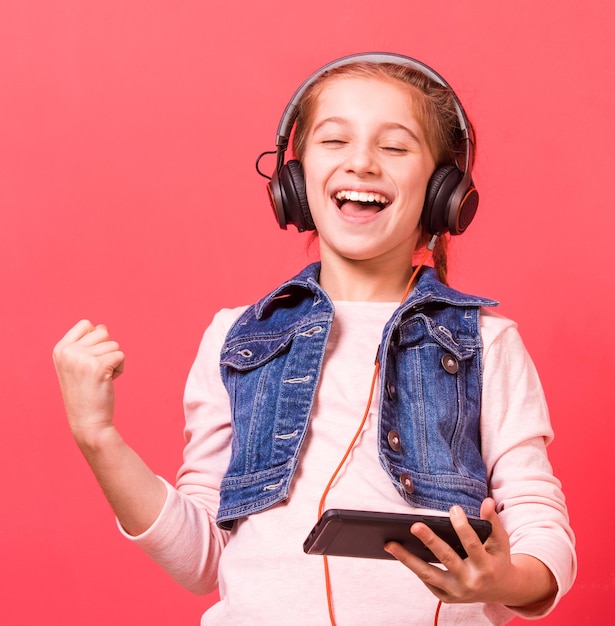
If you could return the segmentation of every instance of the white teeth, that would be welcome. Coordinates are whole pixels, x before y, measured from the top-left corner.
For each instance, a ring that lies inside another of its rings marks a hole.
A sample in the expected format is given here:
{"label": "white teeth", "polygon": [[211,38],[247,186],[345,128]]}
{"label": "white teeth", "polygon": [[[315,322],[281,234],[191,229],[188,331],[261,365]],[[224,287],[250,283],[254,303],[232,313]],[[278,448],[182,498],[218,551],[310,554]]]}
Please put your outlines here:
{"label": "white teeth", "polygon": [[342,190],[337,192],[335,196],[337,200],[346,200],[356,202],[375,202],[384,205],[389,204],[389,200],[381,194],[374,192],[360,192],[352,190]]}

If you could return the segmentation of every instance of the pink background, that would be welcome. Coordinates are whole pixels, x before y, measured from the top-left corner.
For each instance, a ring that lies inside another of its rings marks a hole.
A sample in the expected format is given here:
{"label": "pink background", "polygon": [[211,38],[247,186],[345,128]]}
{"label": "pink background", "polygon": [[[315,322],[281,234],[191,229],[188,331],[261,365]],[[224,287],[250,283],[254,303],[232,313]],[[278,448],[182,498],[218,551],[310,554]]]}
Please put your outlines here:
{"label": "pink background", "polygon": [[480,213],[466,235],[453,241],[452,284],[502,301],[501,312],[516,319],[542,376],[557,435],[550,452],[554,468],[563,482],[577,536],[580,566],[577,584],[545,624],[599,624],[614,615],[613,478],[614,413],[611,402],[615,346],[612,316],[613,147],[615,136],[615,9],[608,1],[509,1],[313,0],[308,5],[278,0],[245,3],[147,0],[63,0],[3,2],[0,11],[0,375],[2,504],[0,511],[0,622],[13,625],[194,624],[213,598],[192,596],[119,536],[110,511],[71,438],[65,420],[51,360],[52,345],[81,317],[107,323],[127,353],[127,371],[118,383],[118,426],[155,470],[172,480],[182,452],[182,388],[202,332],[217,308],[251,302],[309,261],[306,237],[275,227],[262,179],[253,170],[257,153],[273,148],[276,127],[287,100],[306,74],[337,56],[360,51],[389,50],[414,56],[435,67],[452,83],[476,124],[479,148],[475,176],[481,195]]}

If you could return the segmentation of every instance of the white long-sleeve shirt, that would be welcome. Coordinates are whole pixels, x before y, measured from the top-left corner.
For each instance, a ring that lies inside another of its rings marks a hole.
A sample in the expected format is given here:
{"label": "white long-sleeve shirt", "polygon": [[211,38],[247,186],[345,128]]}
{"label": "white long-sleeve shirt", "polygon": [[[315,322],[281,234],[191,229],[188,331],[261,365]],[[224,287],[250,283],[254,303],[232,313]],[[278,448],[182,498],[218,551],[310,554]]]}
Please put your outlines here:
{"label": "white long-sleeve shirt", "polygon": [[[185,587],[202,594],[219,586],[220,601],[205,611],[200,626],[229,625],[271,626],[276,625],[311,626],[329,624],[322,557],[304,554],[302,544],[317,519],[318,504],[326,485],[347,448],[364,413],[373,372],[373,361],[384,325],[398,305],[394,303],[335,302],[335,314],[309,428],[288,500],[270,509],[238,521],[231,533],[217,529],[215,518],[219,501],[219,486],[230,459],[231,433],[229,400],[219,372],[219,352],[228,329],[244,308],[220,310],[206,332],[186,385],[185,400],[187,445],[175,488],[167,483],[168,497],[156,522],[141,536],[131,537]],[[513,322],[486,310],[480,315],[483,346],[483,390],[481,424],[482,453],[501,520],[511,537],[511,552],[530,554],[545,563],[554,574],[559,590],[555,602],[539,616],[511,610],[500,605],[448,604],[441,608],[439,624],[504,624],[516,615],[534,619],[551,610],[572,585],[576,572],[573,534],[570,528],[563,493],[547,459],[546,447],[553,435],[539,378]],[[412,572],[396,561],[329,557],[333,603],[337,626],[433,624],[437,600]],[[326,508],[348,508],[400,512],[432,512],[413,508],[403,501],[379,464],[376,445],[378,397],[373,400],[367,423],[348,460],[327,497]]]}

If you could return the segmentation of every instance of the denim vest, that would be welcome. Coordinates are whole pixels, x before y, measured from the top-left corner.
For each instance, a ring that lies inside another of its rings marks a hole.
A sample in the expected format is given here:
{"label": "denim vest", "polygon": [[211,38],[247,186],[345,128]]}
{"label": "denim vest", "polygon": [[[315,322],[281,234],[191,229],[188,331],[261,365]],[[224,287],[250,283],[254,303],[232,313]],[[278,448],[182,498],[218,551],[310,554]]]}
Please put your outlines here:
{"label": "denim vest", "polygon": [[[494,301],[463,294],[441,284],[432,268],[424,268],[415,289],[393,314],[384,329],[378,353],[381,368],[378,449],[379,461],[402,497],[414,506],[446,511],[454,504],[460,504],[470,516],[478,517],[480,504],[487,494],[486,470],[481,456],[479,427],[482,381],[482,353],[479,326],[479,307],[496,305]],[[231,401],[233,438],[230,464],[221,484],[217,525],[228,530],[238,518],[267,509],[287,498],[307,429],[335,307],[318,283],[320,267],[316,262],[244,312],[230,329],[221,351],[220,370]]]}

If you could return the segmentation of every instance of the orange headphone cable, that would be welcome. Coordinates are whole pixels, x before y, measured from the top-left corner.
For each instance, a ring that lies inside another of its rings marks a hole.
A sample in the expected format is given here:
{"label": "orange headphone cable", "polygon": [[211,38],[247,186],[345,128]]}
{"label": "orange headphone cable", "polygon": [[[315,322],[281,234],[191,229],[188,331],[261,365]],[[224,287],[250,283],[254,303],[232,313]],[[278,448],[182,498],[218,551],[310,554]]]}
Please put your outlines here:
{"label": "orange headphone cable", "polygon": [[[333,473],[322,494],[318,509],[318,520],[324,512],[325,501],[333,483],[346,462],[360,435],[366,423],[372,403],[376,382],[378,378],[380,370],[380,362],[379,358],[380,346],[377,351],[373,375],[366,407],[361,422],[342,459]],[[434,235],[427,246],[424,254],[408,281],[407,285],[401,300],[401,304],[405,301],[411,289],[416,277],[426,261],[428,256],[433,249],[438,235]],[[327,600],[331,626],[336,626],[333,608],[331,584],[327,555],[323,555]],[[435,624],[437,625],[437,614],[440,610],[438,605]]]}

